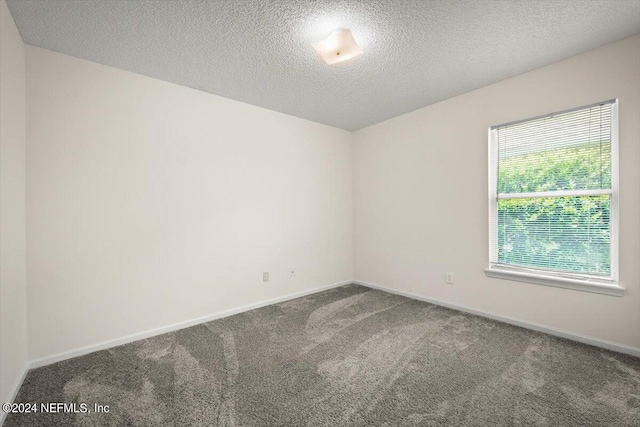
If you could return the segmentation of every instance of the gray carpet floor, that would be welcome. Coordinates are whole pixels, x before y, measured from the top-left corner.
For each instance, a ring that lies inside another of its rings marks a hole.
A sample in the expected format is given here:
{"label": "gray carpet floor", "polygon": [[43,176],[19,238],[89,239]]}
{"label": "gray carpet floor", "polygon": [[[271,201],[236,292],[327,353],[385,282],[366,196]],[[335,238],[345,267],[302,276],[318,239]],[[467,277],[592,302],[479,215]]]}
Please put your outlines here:
{"label": "gray carpet floor", "polygon": [[357,285],[349,285],[50,365],[30,371],[17,397],[17,402],[63,402],[109,405],[110,413],[9,414],[5,426],[321,426],[502,426],[525,425],[556,426],[640,426],[640,359],[592,347]]}

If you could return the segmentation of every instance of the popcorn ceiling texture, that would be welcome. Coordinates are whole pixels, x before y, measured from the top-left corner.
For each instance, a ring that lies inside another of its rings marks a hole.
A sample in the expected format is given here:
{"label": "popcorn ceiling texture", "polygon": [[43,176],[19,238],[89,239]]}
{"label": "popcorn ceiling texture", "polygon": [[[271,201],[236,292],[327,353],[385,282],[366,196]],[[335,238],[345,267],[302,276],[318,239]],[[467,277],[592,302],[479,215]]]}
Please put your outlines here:
{"label": "popcorn ceiling texture", "polygon": [[[450,1],[372,0],[347,1],[325,0],[144,1],[96,0],[6,0],[25,43],[182,85],[273,110],[349,130],[355,130],[533,69],[640,32],[640,0],[505,1],[497,0]],[[340,27],[350,28],[365,53],[352,60],[328,67],[310,45]]]}

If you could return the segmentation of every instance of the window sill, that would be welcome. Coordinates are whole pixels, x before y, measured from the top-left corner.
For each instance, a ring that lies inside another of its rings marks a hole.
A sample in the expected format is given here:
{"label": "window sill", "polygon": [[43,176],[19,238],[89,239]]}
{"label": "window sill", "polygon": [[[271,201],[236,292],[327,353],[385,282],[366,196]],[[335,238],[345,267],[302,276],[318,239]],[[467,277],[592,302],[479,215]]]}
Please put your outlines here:
{"label": "window sill", "polygon": [[495,278],[536,284],[601,294],[620,297],[625,294],[625,288],[614,284],[601,283],[592,281],[567,278],[556,277],[510,270],[494,268],[488,268],[484,270],[487,276]]}

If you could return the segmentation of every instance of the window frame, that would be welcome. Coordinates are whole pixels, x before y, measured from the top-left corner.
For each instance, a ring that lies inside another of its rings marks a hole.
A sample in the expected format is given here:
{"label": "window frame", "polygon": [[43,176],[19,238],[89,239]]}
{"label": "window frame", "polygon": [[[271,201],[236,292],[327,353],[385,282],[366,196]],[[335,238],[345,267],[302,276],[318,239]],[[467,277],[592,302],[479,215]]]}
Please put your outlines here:
{"label": "window frame", "polygon": [[[489,230],[489,267],[485,269],[485,274],[489,277],[557,287],[616,296],[622,296],[626,290],[619,284],[619,147],[618,120],[618,98],[600,102],[489,127],[488,132],[488,152],[489,180],[488,184]],[[556,115],[594,107],[602,104],[611,104],[611,190],[579,190],[521,193],[514,197],[501,197],[498,193],[498,152],[499,148],[497,140],[494,136],[496,129],[507,126],[531,121]],[[492,262],[498,259],[497,253],[498,202],[499,198],[524,198],[528,196],[536,198],[552,195],[557,197],[606,194],[610,194],[610,275],[606,277],[567,272],[557,272],[529,267],[502,265]]]}

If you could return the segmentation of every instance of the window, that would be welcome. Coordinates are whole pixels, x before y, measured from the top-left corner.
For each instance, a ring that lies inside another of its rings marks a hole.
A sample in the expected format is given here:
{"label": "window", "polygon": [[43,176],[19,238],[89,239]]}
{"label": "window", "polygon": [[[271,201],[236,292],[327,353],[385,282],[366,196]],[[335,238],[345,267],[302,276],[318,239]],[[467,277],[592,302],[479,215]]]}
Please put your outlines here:
{"label": "window", "polygon": [[617,266],[618,191],[617,166],[617,100],[611,100],[592,105],[490,128],[490,187],[489,191],[490,221],[490,265],[486,272],[490,276],[621,296],[625,290],[618,285]]}

